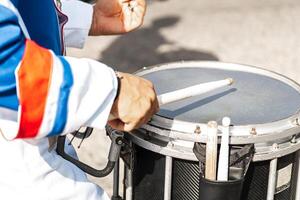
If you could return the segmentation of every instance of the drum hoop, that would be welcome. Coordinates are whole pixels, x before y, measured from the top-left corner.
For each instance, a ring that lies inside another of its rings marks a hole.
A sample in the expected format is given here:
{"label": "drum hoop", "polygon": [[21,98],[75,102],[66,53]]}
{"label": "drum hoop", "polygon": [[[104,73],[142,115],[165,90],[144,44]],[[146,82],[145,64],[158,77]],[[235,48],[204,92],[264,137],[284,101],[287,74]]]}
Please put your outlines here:
{"label": "drum hoop", "polygon": [[[234,144],[254,143],[258,142],[274,140],[288,137],[289,136],[297,135],[300,131],[299,118],[300,116],[299,109],[295,114],[285,119],[262,124],[255,124],[232,126],[230,131],[231,139],[231,143]],[[187,68],[191,67],[200,68],[216,69],[238,71],[258,74],[276,79],[285,83],[292,87],[300,93],[300,85],[288,78],[275,72],[260,68],[247,65],[210,61],[184,61],[180,62],[168,63],[156,66],[146,67],[136,73],[136,75],[142,76],[150,73],[168,69]],[[200,127],[201,132],[206,133],[207,125],[202,123],[187,122],[182,120],[170,119],[157,115],[155,115],[149,123],[143,126],[144,129],[153,129],[153,127],[158,127],[167,130],[170,138],[171,133],[179,133],[180,137],[187,137],[187,133],[189,134],[193,133],[197,127]],[[204,133],[197,136],[195,136],[196,140],[201,142],[206,141],[206,137]],[[223,127],[219,125],[220,131]]]}
{"label": "drum hoop", "polygon": [[[154,143],[153,139],[156,138],[155,135],[152,135],[152,140],[149,141],[144,139],[145,135],[139,130],[135,130],[125,136],[131,140],[134,143],[144,148],[149,150],[166,156],[170,156],[176,158],[187,160],[197,161],[197,159],[191,148],[187,148],[184,151],[182,146],[177,146],[172,140],[163,145],[158,143]],[[254,162],[269,160],[282,157],[286,155],[292,154],[300,149],[300,138],[298,138],[292,143],[289,141],[285,141],[279,144],[275,150],[272,144],[265,146],[261,145],[255,146],[255,153],[253,159]],[[159,139],[155,140],[159,142]]]}

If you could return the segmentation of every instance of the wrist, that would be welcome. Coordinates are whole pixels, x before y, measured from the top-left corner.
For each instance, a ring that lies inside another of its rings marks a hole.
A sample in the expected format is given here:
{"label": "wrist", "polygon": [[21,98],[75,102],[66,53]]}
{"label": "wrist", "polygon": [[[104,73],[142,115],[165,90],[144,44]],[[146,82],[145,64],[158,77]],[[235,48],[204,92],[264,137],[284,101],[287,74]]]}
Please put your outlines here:
{"label": "wrist", "polygon": [[116,95],[114,100],[115,102],[118,98],[120,93],[121,85],[121,80],[123,77],[117,72],[115,72],[117,80],[117,90]]}

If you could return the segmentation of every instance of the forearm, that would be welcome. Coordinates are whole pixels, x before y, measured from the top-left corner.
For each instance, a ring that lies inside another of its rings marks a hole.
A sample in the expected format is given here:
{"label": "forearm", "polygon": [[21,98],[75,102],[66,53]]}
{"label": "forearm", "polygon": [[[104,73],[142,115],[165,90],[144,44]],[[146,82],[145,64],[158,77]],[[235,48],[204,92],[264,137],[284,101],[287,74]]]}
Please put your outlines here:
{"label": "forearm", "polygon": [[71,132],[84,125],[99,128],[104,128],[114,99],[116,94],[117,82],[115,76],[114,71],[102,64],[92,60],[58,56],[54,55],[51,51],[40,47],[32,41],[27,40],[23,58],[20,62],[19,67],[15,69],[16,89],[18,96],[18,108],[19,116],[18,121],[19,127],[18,131],[13,134],[7,135],[8,138],[36,138],[57,135]]}

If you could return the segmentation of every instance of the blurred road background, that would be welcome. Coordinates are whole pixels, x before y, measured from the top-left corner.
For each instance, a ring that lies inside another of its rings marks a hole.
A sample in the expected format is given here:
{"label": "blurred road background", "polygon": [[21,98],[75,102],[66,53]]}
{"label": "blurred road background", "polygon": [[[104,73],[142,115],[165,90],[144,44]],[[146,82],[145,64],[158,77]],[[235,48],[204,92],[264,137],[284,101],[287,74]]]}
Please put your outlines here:
{"label": "blurred road background", "polygon": [[[156,65],[161,63],[185,60],[217,60],[221,61],[246,64],[264,68],[277,72],[300,82],[300,1],[294,0],[224,0],[220,1],[214,0],[149,0],[144,25],[137,31],[121,36],[90,37],[83,50],[68,49],[68,55],[91,58],[98,60],[120,71],[133,72],[145,66]],[[79,151],[79,158],[101,169],[106,160],[109,140],[102,131],[95,131],[91,138],[85,140]],[[112,176],[104,178],[90,178],[95,182],[100,185],[111,195]]]}

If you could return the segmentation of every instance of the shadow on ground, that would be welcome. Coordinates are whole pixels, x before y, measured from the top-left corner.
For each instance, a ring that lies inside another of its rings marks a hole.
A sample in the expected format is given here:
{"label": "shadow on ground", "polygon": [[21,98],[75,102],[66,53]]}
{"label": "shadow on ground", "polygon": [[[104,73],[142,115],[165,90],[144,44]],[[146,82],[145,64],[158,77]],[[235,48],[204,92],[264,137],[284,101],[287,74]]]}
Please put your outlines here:
{"label": "shadow on ground", "polygon": [[115,70],[132,73],[145,66],[150,66],[168,62],[187,60],[219,60],[216,56],[211,53],[184,48],[179,46],[176,41],[171,41],[160,33],[161,29],[171,27],[175,25],[179,22],[179,17],[175,16],[167,16],[169,17],[164,17],[154,20],[150,26],[119,37],[114,41],[111,44],[108,48],[103,51],[100,60],[110,66],[114,67]]}

